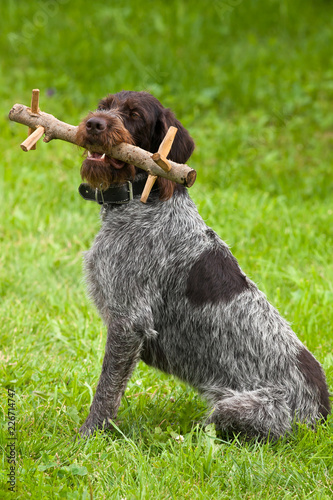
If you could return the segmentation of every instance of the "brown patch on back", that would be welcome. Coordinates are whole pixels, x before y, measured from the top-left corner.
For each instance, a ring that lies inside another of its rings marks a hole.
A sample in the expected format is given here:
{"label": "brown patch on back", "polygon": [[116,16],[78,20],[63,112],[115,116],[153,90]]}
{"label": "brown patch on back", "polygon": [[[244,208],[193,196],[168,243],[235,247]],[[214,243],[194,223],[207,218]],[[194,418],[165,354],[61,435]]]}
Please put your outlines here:
{"label": "brown patch on back", "polygon": [[187,283],[186,296],[195,306],[202,306],[208,303],[216,303],[221,302],[228,303],[243,291],[250,288],[246,277],[241,271],[237,261],[227,248],[220,248],[213,250],[205,250],[190,271]]}

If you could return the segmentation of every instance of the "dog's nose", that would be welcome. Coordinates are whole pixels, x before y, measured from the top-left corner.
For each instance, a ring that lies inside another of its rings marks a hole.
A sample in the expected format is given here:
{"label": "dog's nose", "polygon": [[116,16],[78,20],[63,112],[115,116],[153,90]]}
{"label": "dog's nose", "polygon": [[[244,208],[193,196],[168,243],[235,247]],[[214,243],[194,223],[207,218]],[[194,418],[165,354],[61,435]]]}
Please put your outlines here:
{"label": "dog's nose", "polygon": [[107,127],[107,123],[105,119],[101,117],[93,117],[86,121],[86,129],[88,133],[97,134],[99,134],[103,132]]}

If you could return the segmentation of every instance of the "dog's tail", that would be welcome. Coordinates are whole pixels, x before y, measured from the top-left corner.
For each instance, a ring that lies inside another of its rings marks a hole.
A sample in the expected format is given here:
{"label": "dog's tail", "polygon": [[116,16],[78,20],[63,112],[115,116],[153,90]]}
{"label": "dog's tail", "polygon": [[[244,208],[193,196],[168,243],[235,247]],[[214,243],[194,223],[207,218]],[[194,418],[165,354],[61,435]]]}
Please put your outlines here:
{"label": "dog's tail", "polygon": [[254,437],[258,436],[262,438],[276,439],[282,436],[286,433],[291,430],[293,417],[290,408],[288,407],[283,389],[270,387],[266,387],[251,391],[244,391],[240,392],[231,390],[227,390],[224,398],[219,400],[214,406],[214,410],[208,419],[208,423],[215,423],[217,429],[224,432],[239,433],[245,434],[249,437]]}

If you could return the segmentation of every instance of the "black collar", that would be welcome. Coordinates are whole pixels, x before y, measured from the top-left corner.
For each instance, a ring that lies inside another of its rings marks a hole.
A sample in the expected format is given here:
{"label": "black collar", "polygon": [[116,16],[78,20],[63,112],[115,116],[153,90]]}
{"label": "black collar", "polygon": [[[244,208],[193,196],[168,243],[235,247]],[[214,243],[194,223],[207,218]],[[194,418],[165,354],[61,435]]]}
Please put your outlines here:
{"label": "black collar", "polygon": [[[110,186],[107,190],[103,191],[98,189],[94,189],[86,183],[82,183],[79,187],[79,193],[85,200],[94,201],[101,205],[107,205],[114,204],[118,205],[128,203],[132,200],[134,196],[141,195],[147,180],[145,179],[132,182],[128,181],[123,184]],[[158,187],[153,190],[158,190]]]}

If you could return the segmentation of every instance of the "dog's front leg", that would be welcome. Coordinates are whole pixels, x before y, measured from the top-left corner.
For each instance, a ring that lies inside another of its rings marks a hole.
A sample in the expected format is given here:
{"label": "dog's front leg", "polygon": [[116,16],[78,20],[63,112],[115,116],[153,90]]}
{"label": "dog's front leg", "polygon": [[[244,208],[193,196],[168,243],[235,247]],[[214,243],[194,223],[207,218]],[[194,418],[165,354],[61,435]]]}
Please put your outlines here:
{"label": "dog's front leg", "polygon": [[142,334],[134,329],[130,331],[123,325],[117,325],[113,324],[108,330],[105,352],[101,374],[93,401],[91,406],[89,415],[80,429],[81,436],[88,436],[98,429],[107,428],[111,419],[115,419],[124,392],[128,381],[139,359],[143,340]]}

